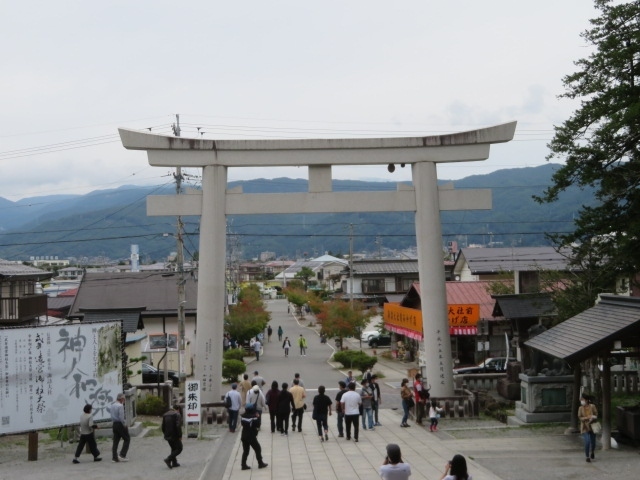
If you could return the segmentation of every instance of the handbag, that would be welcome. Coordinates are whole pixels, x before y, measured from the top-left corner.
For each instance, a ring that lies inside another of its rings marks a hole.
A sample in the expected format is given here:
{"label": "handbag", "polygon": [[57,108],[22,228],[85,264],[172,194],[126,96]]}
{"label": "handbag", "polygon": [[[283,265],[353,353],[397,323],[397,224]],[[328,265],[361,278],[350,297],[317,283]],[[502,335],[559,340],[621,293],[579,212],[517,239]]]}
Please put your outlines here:
{"label": "handbag", "polygon": [[601,432],[602,428],[602,427],[600,423],[601,422],[595,421],[589,425],[592,431],[594,434],[598,434]]}
{"label": "handbag", "polygon": [[415,402],[413,398],[414,397],[408,397],[407,400],[407,404],[409,408],[413,408],[415,406]]}

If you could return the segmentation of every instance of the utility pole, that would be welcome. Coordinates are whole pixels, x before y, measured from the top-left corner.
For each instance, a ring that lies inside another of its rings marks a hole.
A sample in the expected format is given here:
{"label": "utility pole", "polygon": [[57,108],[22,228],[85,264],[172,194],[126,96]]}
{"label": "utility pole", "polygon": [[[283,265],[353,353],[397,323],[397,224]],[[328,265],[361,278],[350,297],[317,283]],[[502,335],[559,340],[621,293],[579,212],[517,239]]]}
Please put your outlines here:
{"label": "utility pole", "polygon": [[350,301],[351,309],[353,309],[354,299],[353,294],[354,296],[353,287],[353,229],[353,224],[349,224],[349,267],[350,275],[349,273],[350,287]]}
{"label": "utility pole", "polygon": [[[183,239],[183,224],[181,216],[177,216],[177,232],[176,236],[177,244],[177,250],[176,259],[178,275],[178,306],[177,310],[178,316],[178,367],[180,383],[180,392],[185,403],[186,401],[186,386],[185,363],[185,312],[186,296],[185,289]],[[182,188],[181,185],[183,177],[182,178],[181,167],[176,167],[176,172],[174,175],[176,182],[176,194],[180,196]],[[176,137],[180,136],[179,114],[176,114],[176,123],[171,126]],[[183,411],[184,430],[187,431],[187,419]]]}

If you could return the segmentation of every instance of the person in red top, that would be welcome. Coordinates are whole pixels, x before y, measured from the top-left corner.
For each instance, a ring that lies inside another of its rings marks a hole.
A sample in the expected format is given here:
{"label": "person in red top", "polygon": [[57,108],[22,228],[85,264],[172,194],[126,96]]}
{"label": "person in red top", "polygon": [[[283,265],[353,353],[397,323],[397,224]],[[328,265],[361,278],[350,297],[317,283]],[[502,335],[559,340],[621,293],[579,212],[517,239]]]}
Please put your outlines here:
{"label": "person in red top", "polygon": [[422,375],[419,373],[417,373],[414,378],[413,391],[415,399],[416,409],[416,423],[419,425],[423,425],[422,420],[425,416],[425,399],[422,397],[425,395],[420,393],[425,389],[422,382]]}

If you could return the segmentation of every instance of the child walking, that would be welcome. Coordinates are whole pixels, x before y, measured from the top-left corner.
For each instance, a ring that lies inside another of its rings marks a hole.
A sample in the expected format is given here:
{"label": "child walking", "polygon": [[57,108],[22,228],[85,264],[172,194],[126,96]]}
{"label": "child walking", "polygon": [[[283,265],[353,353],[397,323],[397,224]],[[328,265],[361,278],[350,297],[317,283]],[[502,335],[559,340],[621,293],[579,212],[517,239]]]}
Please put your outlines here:
{"label": "child walking", "polygon": [[432,400],[430,404],[429,412],[430,422],[431,420],[430,427],[430,431],[434,432],[437,431],[438,421],[440,415],[444,410],[438,406],[436,400]]}

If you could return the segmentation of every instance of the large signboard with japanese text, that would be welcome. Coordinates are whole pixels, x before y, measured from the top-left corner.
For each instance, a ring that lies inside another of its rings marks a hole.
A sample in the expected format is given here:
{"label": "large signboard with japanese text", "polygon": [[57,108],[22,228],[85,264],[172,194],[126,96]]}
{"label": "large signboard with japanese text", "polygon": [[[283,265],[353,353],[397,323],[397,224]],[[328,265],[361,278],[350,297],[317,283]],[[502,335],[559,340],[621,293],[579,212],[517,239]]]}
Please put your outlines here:
{"label": "large signboard with japanese text", "polygon": [[0,435],[35,430],[45,429],[78,423],[85,404],[92,404],[94,421],[111,419],[106,407],[115,401],[116,395],[122,391],[122,380],[121,321],[48,326],[28,327],[0,329]]}
{"label": "large signboard with japanese text", "polygon": [[409,337],[421,341],[423,336],[422,314],[421,310],[404,307],[395,303],[385,303],[383,316],[385,324],[385,328],[389,330]]}

